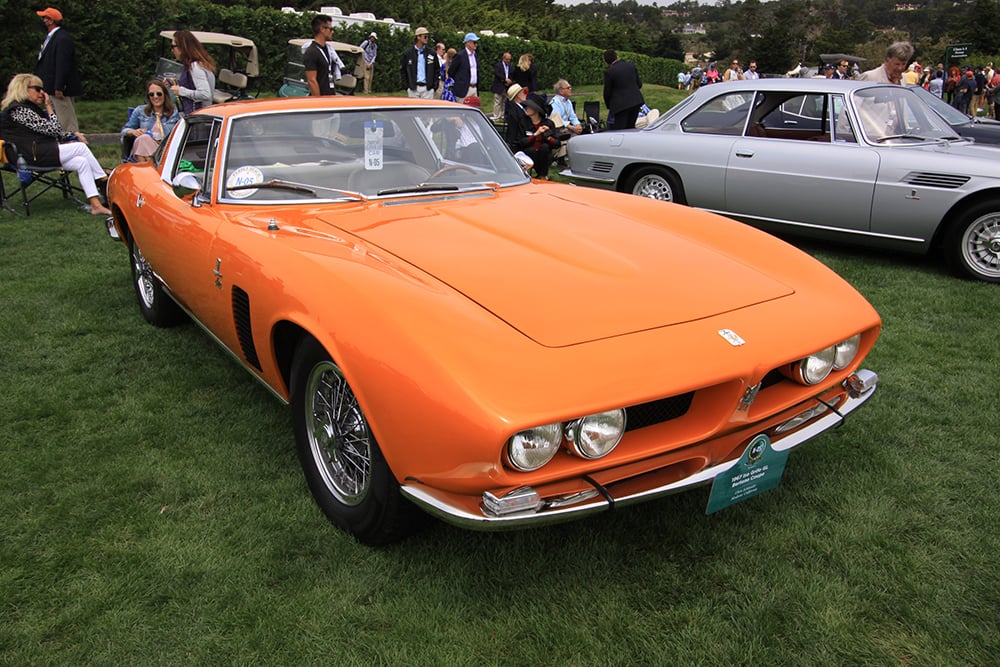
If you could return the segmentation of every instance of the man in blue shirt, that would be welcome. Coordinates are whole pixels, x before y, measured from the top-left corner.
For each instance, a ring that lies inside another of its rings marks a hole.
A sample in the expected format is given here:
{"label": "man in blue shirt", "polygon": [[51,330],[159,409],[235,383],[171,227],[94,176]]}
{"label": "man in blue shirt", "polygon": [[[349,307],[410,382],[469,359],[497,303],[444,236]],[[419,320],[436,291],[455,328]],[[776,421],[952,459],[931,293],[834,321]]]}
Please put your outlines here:
{"label": "man in blue shirt", "polygon": [[433,99],[435,90],[439,82],[438,69],[438,63],[436,55],[428,46],[430,35],[426,27],[418,27],[414,34],[414,45],[406,49],[403,53],[400,60],[400,70],[402,82],[407,91],[408,97]]}
{"label": "man in blue shirt", "polygon": [[373,75],[374,63],[376,59],[378,47],[377,40],[377,33],[371,32],[368,38],[361,43],[360,47],[363,51],[365,63],[364,80],[363,90],[365,94],[370,94],[371,90],[371,83]]}
{"label": "man in blue shirt", "polygon": [[[570,99],[572,94],[572,86],[564,79],[560,79],[554,86],[555,93],[550,102],[554,114],[558,113],[560,118],[567,127],[576,135],[582,134],[583,129],[582,125],[577,115]],[[555,126],[560,127],[557,120]]]}

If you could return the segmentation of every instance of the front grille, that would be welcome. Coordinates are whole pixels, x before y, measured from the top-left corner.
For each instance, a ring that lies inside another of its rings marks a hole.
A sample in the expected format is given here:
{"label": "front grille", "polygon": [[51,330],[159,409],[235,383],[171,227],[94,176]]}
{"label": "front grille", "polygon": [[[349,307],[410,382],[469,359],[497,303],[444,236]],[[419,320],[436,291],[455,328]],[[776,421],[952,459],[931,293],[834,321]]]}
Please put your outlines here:
{"label": "front grille", "polygon": [[657,400],[626,408],[626,431],[634,430],[676,419],[685,415],[690,407],[694,396],[694,392],[690,392],[681,395]]}

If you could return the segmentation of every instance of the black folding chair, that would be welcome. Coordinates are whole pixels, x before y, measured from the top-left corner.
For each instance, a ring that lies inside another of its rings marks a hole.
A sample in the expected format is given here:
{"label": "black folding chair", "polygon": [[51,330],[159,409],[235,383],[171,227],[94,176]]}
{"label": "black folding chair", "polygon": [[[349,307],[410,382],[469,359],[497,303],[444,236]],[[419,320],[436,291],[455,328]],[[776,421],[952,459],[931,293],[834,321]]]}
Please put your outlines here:
{"label": "black folding chair", "polygon": [[[0,201],[3,209],[16,214],[18,210],[11,205],[11,201],[19,191],[26,216],[30,216],[30,204],[46,192],[54,188],[62,192],[64,199],[72,199],[78,206],[86,205],[85,201],[77,197],[77,193],[83,194],[81,189],[73,185],[69,179],[69,172],[60,168],[44,168],[28,166],[27,170],[31,177],[28,182],[21,182],[16,165],[18,153],[16,145],[8,141],[3,141],[3,149],[0,154]],[[16,188],[8,190],[6,173],[12,174],[17,184]]]}
{"label": "black folding chair", "polygon": [[585,101],[583,105],[584,115],[584,133],[596,133],[604,130],[607,127],[600,117],[600,101]]}

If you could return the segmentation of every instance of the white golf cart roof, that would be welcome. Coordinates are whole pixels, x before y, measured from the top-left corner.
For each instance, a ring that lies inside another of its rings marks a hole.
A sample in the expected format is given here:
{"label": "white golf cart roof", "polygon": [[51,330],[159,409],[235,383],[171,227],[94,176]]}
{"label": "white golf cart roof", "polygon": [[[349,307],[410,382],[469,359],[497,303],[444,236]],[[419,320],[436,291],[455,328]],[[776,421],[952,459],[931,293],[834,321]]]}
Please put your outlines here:
{"label": "white golf cart roof", "polygon": [[[244,52],[247,60],[245,70],[246,76],[255,77],[259,75],[259,62],[258,49],[253,41],[242,37],[220,33],[210,32],[192,31],[193,35],[204,45],[223,45],[239,51]],[[175,30],[164,30],[159,33],[161,37],[172,40]]]}

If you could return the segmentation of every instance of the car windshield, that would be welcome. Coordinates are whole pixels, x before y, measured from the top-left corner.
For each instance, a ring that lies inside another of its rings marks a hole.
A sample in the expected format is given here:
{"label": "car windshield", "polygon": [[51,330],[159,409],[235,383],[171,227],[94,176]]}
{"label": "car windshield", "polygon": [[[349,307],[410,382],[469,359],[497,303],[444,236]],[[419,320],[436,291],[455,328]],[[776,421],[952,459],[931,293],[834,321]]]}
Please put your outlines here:
{"label": "car windshield", "polygon": [[863,88],[853,93],[855,107],[864,134],[870,143],[894,145],[925,141],[956,140],[961,139],[942,118],[925,104],[912,90],[898,86],[883,86],[885,87]]}
{"label": "car windshield", "polygon": [[229,127],[221,199],[232,203],[270,201],[354,200],[428,193],[450,193],[527,183],[525,172],[482,112],[465,106],[392,109],[352,109],[252,114],[235,118]]}
{"label": "car windshield", "polygon": [[971,118],[936,95],[926,90],[919,86],[914,86],[909,88],[951,125],[957,125],[967,123],[971,120]]}

